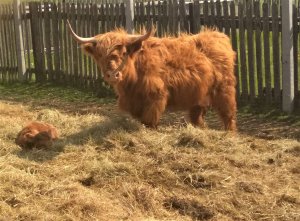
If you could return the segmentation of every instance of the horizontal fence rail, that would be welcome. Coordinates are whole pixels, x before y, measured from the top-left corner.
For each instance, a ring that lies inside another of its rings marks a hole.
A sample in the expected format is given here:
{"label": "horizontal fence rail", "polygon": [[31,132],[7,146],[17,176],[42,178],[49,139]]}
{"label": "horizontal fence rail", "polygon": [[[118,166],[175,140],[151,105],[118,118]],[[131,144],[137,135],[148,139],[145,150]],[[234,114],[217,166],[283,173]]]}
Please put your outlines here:
{"label": "horizontal fence rail", "polygon": [[[134,1],[134,16],[133,25],[136,33],[151,25],[156,27],[156,35],[160,37],[171,35],[176,36],[182,33],[196,34],[204,27],[216,28],[230,36],[233,47],[237,54],[236,76],[237,80],[237,98],[240,103],[247,103],[259,99],[269,104],[282,102],[282,64],[281,60],[282,52],[282,22],[280,1],[261,1],[255,0],[235,1],[225,0],[203,1],[199,0],[189,1],[179,0],[165,1],[146,1]],[[44,82],[49,81],[64,84],[68,84],[94,90],[105,87],[101,76],[94,62],[81,51],[76,42],[72,40],[66,26],[66,20],[69,19],[77,34],[84,36],[92,36],[100,33],[104,33],[116,28],[126,28],[126,1],[74,1],[25,2],[21,4],[22,31],[26,69],[25,78],[29,81]],[[12,5],[3,3],[0,7],[0,82],[8,83],[18,80],[17,69],[17,60]],[[298,1],[293,4],[294,48],[294,87],[296,98],[295,102],[300,107],[299,54],[299,38],[300,6]]]}

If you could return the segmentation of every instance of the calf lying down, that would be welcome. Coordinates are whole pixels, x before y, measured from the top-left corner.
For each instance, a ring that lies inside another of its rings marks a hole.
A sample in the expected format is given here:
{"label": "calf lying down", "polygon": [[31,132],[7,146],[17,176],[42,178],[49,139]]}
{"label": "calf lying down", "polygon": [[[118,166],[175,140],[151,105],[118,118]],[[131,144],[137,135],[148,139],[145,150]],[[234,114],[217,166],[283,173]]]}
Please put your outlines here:
{"label": "calf lying down", "polygon": [[24,149],[41,148],[48,148],[52,146],[54,139],[55,141],[58,137],[58,133],[56,129],[53,125],[45,123],[39,122],[34,121],[26,125],[18,134],[16,140],[15,138],[15,143]]}

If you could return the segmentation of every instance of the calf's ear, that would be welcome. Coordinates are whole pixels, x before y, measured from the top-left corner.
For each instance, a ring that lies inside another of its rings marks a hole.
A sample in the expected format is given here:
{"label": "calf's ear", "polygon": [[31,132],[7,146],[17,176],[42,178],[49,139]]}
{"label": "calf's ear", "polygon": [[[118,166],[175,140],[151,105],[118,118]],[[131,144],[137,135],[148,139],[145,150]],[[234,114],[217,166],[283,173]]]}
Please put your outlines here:
{"label": "calf's ear", "polygon": [[131,37],[126,45],[126,49],[128,54],[131,55],[140,50],[142,46],[142,42],[146,40],[154,34],[154,28],[151,26],[149,30],[148,30],[146,34],[139,36],[135,37]]}
{"label": "calf's ear", "polygon": [[23,141],[28,142],[34,142],[35,138],[35,134],[29,132],[25,134],[24,135],[22,141],[23,143]]}

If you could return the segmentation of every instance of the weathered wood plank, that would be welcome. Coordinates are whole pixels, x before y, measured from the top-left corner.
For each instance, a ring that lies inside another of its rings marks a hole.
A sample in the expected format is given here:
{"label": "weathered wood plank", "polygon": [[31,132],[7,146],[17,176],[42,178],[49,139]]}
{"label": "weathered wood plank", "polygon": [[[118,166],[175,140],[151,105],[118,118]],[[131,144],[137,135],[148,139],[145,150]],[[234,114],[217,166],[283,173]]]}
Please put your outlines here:
{"label": "weathered wood plank", "polygon": [[[99,9],[100,17],[100,23],[101,27],[100,29],[100,33],[104,33],[106,31],[106,27],[104,26],[106,26],[105,19],[105,13],[104,4],[101,4]],[[82,8],[84,8],[84,5],[82,5]]]}
{"label": "weathered wood plank", "polygon": [[[70,38],[70,36],[69,32],[66,27],[67,27],[67,23],[65,26],[66,29],[65,34],[65,55],[66,73],[66,79],[67,79],[66,83],[68,84],[72,82],[73,81],[72,77],[72,51],[71,53],[72,47],[72,43],[73,39]],[[66,3],[65,6],[65,18],[70,21],[70,3]],[[75,28],[74,26],[73,28]]]}
{"label": "weathered wood plank", "polygon": [[12,10],[13,8],[14,20],[13,19],[14,27],[15,45],[17,62],[16,62],[18,70],[18,75],[17,73],[15,81],[16,80],[23,82],[26,80],[26,75],[25,77],[26,69],[25,64],[24,45],[22,27],[22,9],[21,5],[20,0],[14,0]]}
{"label": "weathered wood plank", "polygon": [[151,3],[149,0],[145,5],[146,11],[145,15],[144,28],[146,28],[147,29],[151,24],[153,20],[152,21],[153,17],[151,15]]}
{"label": "weathered wood plank", "polygon": [[[5,5],[2,5],[2,11],[1,9],[2,17],[2,39],[3,43],[2,43],[4,55],[7,55],[9,53],[8,42],[7,44],[6,20],[7,14],[6,16],[5,9]],[[8,56],[4,56],[3,62],[4,66],[3,71],[3,78],[4,82],[8,82],[8,78],[9,62],[9,58]]]}
{"label": "weathered wood plank", "polygon": [[121,24],[124,29],[126,25],[126,17],[125,8],[125,4],[123,3],[121,3],[121,19],[122,17],[121,22],[122,20]]}
{"label": "weathered wood plank", "polygon": [[210,1],[210,10],[209,23],[210,27],[217,27],[216,20],[216,16],[215,7],[216,9],[215,3],[214,1]]}
{"label": "weathered wood plank", "polygon": [[163,33],[163,6],[161,2],[159,0],[158,5],[158,16],[157,21],[158,19],[157,26],[157,33],[159,37],[162,37]]}
{"label": "weathered wood plank", "polygon": [[[79,79],[78,74],[78,55],[77,42],[72,39],[70,39],[72,46],[72,65],[73,82],[77,87]],[[70,21],[72,25],[73,29],[74,28],[76,33],[78,33],[78,28],[76,20],[75,15],[77,11],[76,10],[77,6],[73,3],[71,5],[71,14]]]}
{"label": "weathered wood plank", "polygon": [[185,6],[185,0],[180,0],[179,9],[180,25],[180,31],[183,32],[189,32],[189,27],[187,19],[186,11]]}
{"label": "weathered wood plank", "polygon": [[209,26],[210,25],[209,12],[209,4],[207,0],[205,0],[203,3],[203,23],[205,26]]}
{"label": "weathered wood plank", "polygon": [[[94,36],[98,34],[99,33],[98,26],[98,21],[97,6],[96,4],[92,4],[91,7],[92,20],[91,23],[91,36]],[[93,89],[95,89],[97,85],[97,80],[98,76],[96,64],[94,61],[92,64],[92,68],[93,76],[92,85]],[[113,21],[114,29],[116,26],[116,19],[114,15],[113,17]],[[112,9],[110,10],[115,10],[114,8],[114,4],[111,4]]]}
{"label": "weathered wood plank", "polygon": [[11,21],[12,32],[13,36],[12,42],[13,48],[13,65],[14,63],[13,72],[13,79],[14,81],[18,81],[19,77],[18,76],[18,54],[17,54],[19,49],[18,48],[17,43],[16,26],[14,24],[14,19],[13,12],[14,14],[13,4],[11,4],[10,7],[10,13],[12,16],[10,21]]}
{"label": "weathered wood plank", "polygon": [[259,98],[263,98],[263,82],[262,63],[262,47],[261,29],[261,24],[260,20],[261,18],[261,9],[260,2],[256,1],[255,1],[254,5],[255,23],[256,49],[256,64],[257,80],[258,94]]}
{"label": "weathered wood plank", "polygon": [[7,44],[5,32],[5,16],[4,5],[0,5],[0,14],[2,15],[0,18],[0,27],[1,41],[2,55],[3,53],[2,64],[2,82],[7,82],[7,78],[8,64],[8,56],[4,56],[7,54],[8,54]]}
{"label": "weathered wood plank", "polygon": [[191,33],[195,33],[194,34],[199,32],[201,27],[200,14],[200,7],[199,0],[195,1],[194,0],[193,9],[193,17],[190,18],[193,20],[193,32]]}
{"label": "weathered wood plank", "polygon": [[4,83],[4,73],[5,61],[4,63],[5,55],[4,48],[3,35],[1,35],[5,32],[2,29],[2,9],[3,5],[0,5],[0,82],[3,83]]}
{"label": "weathered wood plank", "polygon": [[168,15],[168,8],[167,1],[165,0],[163,3],[163,26],[162,24],[163,28],[163,35],[167,35],[168,31],[169,31],[168,26],[170,17]]}
{"label": "weathered wood plank", "polygon": [[25,17],[26,10],[26,6],[28,6],[28,4],[26,3],[22,3],[23,12],[24,18],[25,16],[24,20],[23,30],[24,32],[24,47],[25,55],[27,59],[26,66],[27,69],[26,78],[27,81],[31,81],[32,79],[32,75],[31,58],[30,54],[31,54],[31,46],[30,42],[31,38],[30,31],[31,30],[30,23],[29,24],[30,20],[26,17]]}
{"label": "weathered wood plank", "polygon": [[238,45],[237,36],[237,30],[236,21],[235,17],[236,17],[235,3],[231,1],[230,5],[230,9],[231,25],[231,30],[232,46],[236,53],[236,58],[235,73],[237,85],[236,86],[237,91],[236,94],[237,99],[239,102],[240,96],[240,92],[241,88],[240,83],[240,78],[239,65],[238,67],[239,61]]}
{"label": "weathered wood plank", "polygon": [[144,2],[140,2],[140,24],[139,31],[141,31],[144,27],[146,18],[145,13],[145,7]]}
{"label": "weathered wood plank", "polygon": [[44,51],[45,46],[44,41],[44,25],[42,13],[42,3],[38,3],[38,24],[39,30],[38,34],[40,35],[39,39],[40,49],[40,54],[41,64],[40,62],[41,68],[41,79],[44,83],[47,79],[47,77],[45,63],[45,49]]}
{"label": "weathered wood plank", "polygon": [[269,31],[269,7],[267,3],[263,3],[263,25],[264,45],[264,56],[265,76],[265,91],[266,101],[269,103],[271,103],[272,99],[272,94],[271,79],[270,60],[270,50]]}
{"label": "weathered wood plank", "polygon": [[252,102],[255,99],[256,91],[255,77],[254,58],[254,53],[253,34],[253,28],[252,24],[253,18],[252,1],[250,1],[248,0],[246,4],[246,24],[247,36],[248,56],[248,64],[249,76],[250,94],[250,98]]}
{"label": "weathered wood plank", "polygon": [[229,36],[230,36],[230,27],[229,12],[228,4],[227,0],[225,0],[223,3],[223,15],[224,13],[223,22],[223,26],[225,30],[225,34]]}
{"label": "weathered wood plank", "polygon": [[[111,29],[110,14],[109,5],[110,4],[106,2],[105,7],[105,11],[106,19],[105,17],[106,27],[106,32],[110,31]],[[87,5],[86,7],[88,7]]]}
{"label": "weathered wood plank", "polygon": [[171,0],[167,2],[168,10],[168,30],[169,28],[168,33],[169,33],[173,34],[174,32],[173,26],[174,27],[173,23],[175,22],[173,16],[174,18],[173,14],[174,14],[173,0]]}
{"label": "weathered wood plank", "polygon": [[[77,6],[77,29],[80,36],[84,36],[84,30],[83,32],[84,26],[83,22],[84,8],[84,4],[82,3],[78,3]],[[84,62],[83,54],[82,50],[79,47],[81,46],[77,45],[78,49],[78,80],[77,84],[79,87],[83,87],[83,60]]]}
{"label": "weathered wood plank", "polygon": [[[93,62],[91,57],[89,55],[88,58],[88,87],[92,87],[92,83],[94,73],[93,72]],[[89,4],[86,10],[88,15],[87,20],[87,36],[92,36],[92,27],[91,29],[92,22],[92,18],[91,14],[92,8],[91,10],[91,5]],[[110,4],[106,4],[108,5],[108,16],[110,21],[109,24],[109,30],[113,29],[112,28],[112,23],[110,17],[111,19],[110,12],[110,7],[109,9]]]}
{"label": "weathered wood plank", "polygon": [[[88,64],[88,57],[89,56],[85,55],[83,57],[83,87],[86,88],[88,87],[88,71],[89,73]],[[88,24],[87,19],[88,21],[88,11],[89,13],[88,5],[84,4],[83,11],[83,27],[82,25],[83,31],[82,36],[87,37],[88,35],[88,27],[87,29]],[[106,19],[105,23],[105,32],[108,29]],[[105,12],[105,20],[107,17],[108,15],[106,9]]]}
{"label": "weathered wood plank", "polygon": [[120,23],[120,19],[121,21],[120,16],[120,5],[121,4],[117,3],[115,5],[115,10],[116,18],[115,23],[116,21],[116,27],[120,27],[121,26]]}
{"label": "weathered wood plank", "polygon": [[[50,22],[50,15],[49,6],[49,2],[44,2],[44,18],[45,36],[45,40],[46,58],[46,68],[48,72],[48,76],[50,81],[54,81],[53,66],[52,56],[51,47],[51,38],[52,32]],[[52,7],[51,10],[52,12]]]}
{"label": "weathered wood plank", "polygon": [[222,21],[221,17],[222,15],[221,4],[220,0],[218,0],[215,2],[216,14],[216,21],[215,19],[216,23],[216,28],[217,26],[219,30],[222,31]]}
{"label": "weathered wood plank", "polygon": [[7,38],[8,48],[9,53],[7,55],[9,58],[9,67],[8,78],[10,84],[13,80],[13,71],[12,69],[14,65],[13,62],[13,52],[14,54],[12,43],[12,28],[10,20],[9,5],[6,5],[6,10],[5,12],[7,16],[6,22]]}
{"label": "weathered wood plank", "polygon": [[62,4],[59,1],[57,6],[58,8],[58,19],[59,37],[59,52],[60,62],[59,73],[57,73],[57,78],[59,82],[62,82],[64,77],[64,70],[63,72],[64,66],[64,59],[63,55],[64,47],[64,43],[63,30],[66,28],[63,28],[63,8]]}
{"label": "weathered wood plank", "polygon": [[36,81],[39,82],[43,81],[42,66],[42,59],[40,37],[41,36],[39,32],[40,32],[39,22],[38,13],[38,3],[36,2],[30,2],[29,4],[29,8],[31,15],[31,21],[30,19],[31,25],[31,29],[32,35],[31,33],[32,39],[32,44],[33,52],[35,72]]}
{"label": "weathered wood plank", "polygon": [[110,5],[110,14],[111,26],[111,30],[115,29],[116,26],[115,21],[115,14],[114,5],[112,2]]}
{"label": "weathered wood plank", "polygon": [[173,22],[173,34],[177,36],[179,32],[178,17],[179,13],[178,15],[179,7],[178,2],[179,1],[175,0],[173,2],[173,18],[172,16]]}
{"label": "weathered wood plank", "polygon": [[293,30],[294,46],[294,87],[296,100],[295,105],[297,105],[298,109],[300,106],[300,100],[299,81],[299,77],[298,70],[299,72],[298,63],[299,65],[298,58],[298,51],[299,53],[298,45],[299,37],[298,37],[300,29],[299,30],[298,15],[299,17],[300,2],[298,2],[298,7],[295,5],[293,5],[293,24],[294,32]]}
{"label": "weathered wood plank", "polygon": [[195,33],[194,28],[195,27],[194,22],[194,3],[188,3],[188,8],[189,12],[187,18],[189,33],[195,34],[193,33]]}
{"label": "weathered wood plank", "polygon": [[[149,25],[155,25],[153,26],[157,27],[158,15],[157,17],[155,2],[156,1],[152,0],[151,7],[152,19]],[[157,33],[156,34],[157,36]]]}
{"label": "weathered wood plank", "polygon": [[58,11],[57,6],[55,3],[51,3],[51,13],[52,25],[53,43],[54,55],[53,53],[54,65],[53,80],[58,83],[58,79],[60,71],[60,59],[59,40],[59,33],[58,16]]}
{"label": "weathered wood plank", "polygon": [[273,62],[274,82],[274,100],[279,103],[281,100],[281,86],[280,81],[281,83],[280,68],[280,54],[279,30],[279,21],[278,17],[279,15],[278,6],[275,1],[274,3],[273,1],[272,8],[272,29],[273,39],[272,37],[273,43]]}
{"label": "weathered wood plank", "polygon": [[[139,23],[138,19],[139,15],[138,11],[139,7],[139,3],[138,2],[134,2],[136,3],[133,3],[134,14],[133,25],[135,30],[138,30],[138,24],[139,26],[138,21]],[[127,16],[131,16],[129,13],[127,8],[125,9],[125,13],[129,14]]]}
{"label": "weathered wood plank", "polygon": [[9,57],[9,68],[8,77],[9,83],[13,82],[13,72],[14,62],[14,58],[13,54],[14,54],[13,44],[12,37],[13,39],[13,34],[11,20],[9,14],[10,16],[10,5],[6,5],[6,10],[5,12],[7,16],[6,25],[8,50],[10,52],[6,55]]}
{"label": "weathered wood plank", "polygon": [[240,49],[240,56],[241,76],[241,90],[242,88],[241,98],[244,102],[247,101],[248,95],[248,83],[247,72],[248,74],[247,67],[246,57],[245,38],[245,33],[244,16],[245,12],[244,11],[244,7],[243,3],[240,2],[238,5],[239,7],[238,9],[239,23]]}

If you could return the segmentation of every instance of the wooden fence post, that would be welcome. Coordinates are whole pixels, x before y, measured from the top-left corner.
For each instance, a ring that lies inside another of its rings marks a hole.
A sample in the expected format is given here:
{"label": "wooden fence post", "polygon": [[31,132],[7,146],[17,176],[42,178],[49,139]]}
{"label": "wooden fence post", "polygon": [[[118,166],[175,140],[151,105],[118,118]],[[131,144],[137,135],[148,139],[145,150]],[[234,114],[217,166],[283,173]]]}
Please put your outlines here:
{"label": "wooden fence post", "polygon": [[15,0],[13,1],[14,17],[15,32],[16,38],[17,56],[18,72],[18,80],[21,81],[25,81],[26,78],[25,77],[26,70],[25,61],[24,50],[22,32],[21,21],[20,4],[20,0]]}
{"label": "wooden fence post", "polygon": [[134,22],[133,24],[134,16],[134,4],[133,0],[125,0],[126,8],[125,8],[126,24],[126,28],[127,32],[131,34],[134,33]]}
{"label": "wooden fence post", "polygon": [[282,98],[283,102],[282,103],[283,111],[290,113],[293,111],[294,105],[294,68],[293,45],[293,35],[292,12],[292,8],[293,0],[283,0],[282,3],[282,60],[282,83],[283,91]]}

